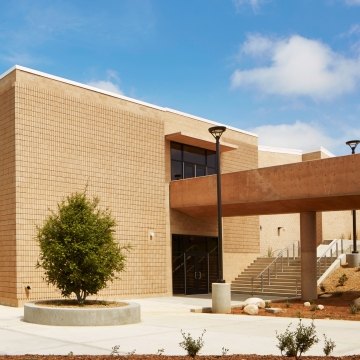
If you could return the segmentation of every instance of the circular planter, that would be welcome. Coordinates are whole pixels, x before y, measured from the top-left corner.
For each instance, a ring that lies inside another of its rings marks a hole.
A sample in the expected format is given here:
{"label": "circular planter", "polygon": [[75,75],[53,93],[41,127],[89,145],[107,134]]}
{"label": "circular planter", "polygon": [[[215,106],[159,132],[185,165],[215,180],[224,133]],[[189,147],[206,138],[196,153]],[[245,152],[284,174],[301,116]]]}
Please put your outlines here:
{"label": "circular planter", "polygon": [[64,307],[53,305],[45,305],[40,302],[29,302],[24,305],[24,321],[37,324],[59,326],[97,326],[120,325],[137,323],[141,321],[140,314],[140,305],[136,303],[122,303],[118,306],[106,307]]}

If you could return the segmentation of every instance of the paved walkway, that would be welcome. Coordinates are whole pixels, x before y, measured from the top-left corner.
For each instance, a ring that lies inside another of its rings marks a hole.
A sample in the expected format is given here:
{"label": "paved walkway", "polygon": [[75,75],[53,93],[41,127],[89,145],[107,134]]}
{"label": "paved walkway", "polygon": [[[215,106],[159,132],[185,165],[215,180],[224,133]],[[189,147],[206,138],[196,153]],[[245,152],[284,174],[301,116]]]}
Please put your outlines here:
{"label": "paved walkway", "polygon": [[[181,330],[197,338],[205,328],[204,347],[200,354],[209,354],[220,355],[223,348],[229,349],[228,354],[281,354],[277,347],[276,331],[283,333],[290,322],[295,326],[298,322],[297,319],[198,313],[190,312],[190,308],[205,307],[211,307],[211,301],[207,296],[197,297],[164,297],[137,299],[130,299],[141,304],[142,320],[139,324],[103,327],[62,327],[39,325],[26,323],[22,320],[23,308],[15,308],[0,306],[0,354],[67,354],[71,352],[75,355],[86,354],[92,355],[101,354],[109,355],[115,345],[119,345],[119,354],[126,354],[134,351],[138,354],[156,354],[159,349],[164,349],[164,354],[179,355],[184,355],[185,351],[178,344],[182,341]],[[316,330],[321,342],[315,346],[306,354],[313,355],[323,355],[323,334],[335,341],[336,345],[333,356],[360,354],[360,322],[352,321],[324,320],[315,320]],[[242,299],[238,297],[233,303]]]}

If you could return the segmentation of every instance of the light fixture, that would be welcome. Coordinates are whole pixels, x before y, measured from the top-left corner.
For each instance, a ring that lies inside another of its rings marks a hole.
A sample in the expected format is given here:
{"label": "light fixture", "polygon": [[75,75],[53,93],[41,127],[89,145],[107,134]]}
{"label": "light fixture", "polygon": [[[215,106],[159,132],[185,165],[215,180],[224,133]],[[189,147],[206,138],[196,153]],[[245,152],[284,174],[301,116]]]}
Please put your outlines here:
{"label": "light fixture", "polygon": [[216,140],[216,150],[217,184],[217,211],[218,233],[218,276],[217,283],[224,283],[225,281],[223,278],[223,256],[222,233],[222,211],[221,188],[221,178],[220,155],[220,139],[222,135],[226,130],[226,127],[222,126],[216,126],[208,128],[208,130]]}
{"label": "light fixture", "polygon": [[[356,210],[352,210],[353,229],[353,249],[352,253],[358,253],[357,249],[357,245],[356,222]],[[346,146],[347,145],[351,148],[352,154],[355,154],[355,150],[357,146],[360,142],[360,140],[350,140],[346,142]]]}
{"label": "light fixture", "polygon": [[346,142],[346,146],[347,145],[351,148],[352,152],[352,154],[355,154],[355,150],[357,146],[360,142],[360,140],[350,140]]}

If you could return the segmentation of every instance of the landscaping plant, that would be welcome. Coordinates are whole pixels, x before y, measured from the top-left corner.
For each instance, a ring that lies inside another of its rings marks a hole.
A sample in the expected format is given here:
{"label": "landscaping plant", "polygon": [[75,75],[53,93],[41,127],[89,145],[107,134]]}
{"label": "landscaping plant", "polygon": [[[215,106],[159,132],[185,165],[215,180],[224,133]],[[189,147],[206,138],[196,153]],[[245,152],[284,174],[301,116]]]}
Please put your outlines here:
{"label": "landscaping plant", "polygon": [[102,289],[106,287],[107,282],[116,278],[118,273],[124,270],[126,258],[123,251],[129,247],[120,247],[114,237],[116,223],[109,210],[98,210],[99,199],[88,199],[85,191],[73,194],[57,205],[57,212],[53,211],[45,220],[43,226],[37,228],[37,237],[40,247],[40,255],[37,266],[43,268],[45,273],[45,280],[59,289],[64,297],[68,297],[73,293],[75,293],[78,304],[82,305],[88,295],[95,295]]}
{"label": "landscaping plant", "polygon": [[324,338],[324,344],[323,351],[326,356],[329,356],[332,352],[336,346],[334,341],[330,339],[327,338],[325,334],[323,334]]}
{"label": "landscaping plant", "polygon": [[309,350],[313,345],[319,341],[316,333],[315,326],[313,322],[308,326],[303,325],[302,320],[300,318],[297,328],[293,331],[290,330],[291,323],[283,334],[277,334],[276,337],[280,343],[276,346],[280,349],[282,355],[284,354],[289,357],[294,357],[298,360],[302,354]]}
{"label": "landscaping plant", "polygon": [[343,274],[339,277],[338,282],[338,286],[344,286],[346,282],[348,279],[347,275],[345,274]]}
{"label": "landscaping plant", "polygon": [[181,330],[181,333],[183,337],[183,341],[179,343],[180,346],[185,350],[186,350],[188,355],[193,358],[197,355],[203,346],[204,345],[203,336],[205,334],[206,330],[204,329],[201,335],[198,339],[194,340],[190,333],[186,334]]}

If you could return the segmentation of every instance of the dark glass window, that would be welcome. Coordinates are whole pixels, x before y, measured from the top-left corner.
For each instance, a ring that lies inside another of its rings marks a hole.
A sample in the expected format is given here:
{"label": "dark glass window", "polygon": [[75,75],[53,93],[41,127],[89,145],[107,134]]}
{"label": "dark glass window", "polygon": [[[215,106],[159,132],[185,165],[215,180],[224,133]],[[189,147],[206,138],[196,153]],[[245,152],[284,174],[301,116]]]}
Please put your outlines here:
{"label": "dark glass window", "polygon": [[188,178],[216,174],[216,153],[213,151],[179,143],[171,142],[171,179],[175,180]]}

